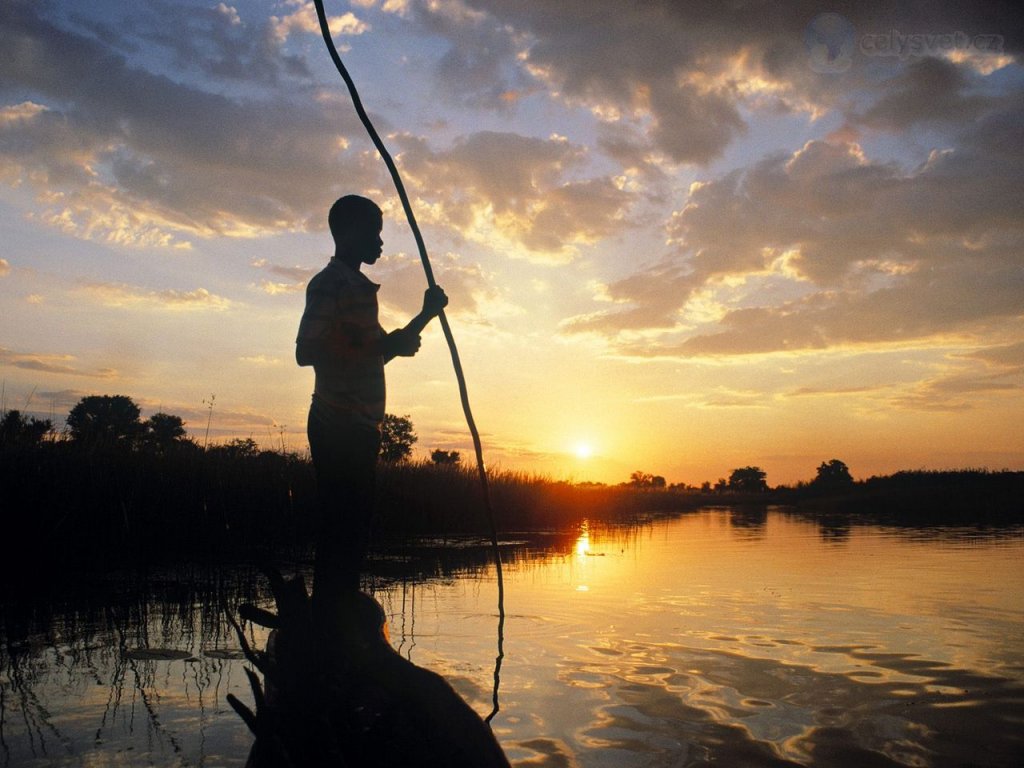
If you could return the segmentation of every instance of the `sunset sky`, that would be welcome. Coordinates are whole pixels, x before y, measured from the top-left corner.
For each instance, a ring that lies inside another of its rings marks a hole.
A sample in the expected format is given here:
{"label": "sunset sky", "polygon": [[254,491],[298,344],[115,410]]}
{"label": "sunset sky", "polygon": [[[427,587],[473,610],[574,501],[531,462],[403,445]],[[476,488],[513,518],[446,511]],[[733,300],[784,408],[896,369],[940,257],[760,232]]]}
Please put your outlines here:
{"label": "sunset sky", "polygon": [[[488,465],[570,479],[621,482],[637,469],[694,485],[757,464],[772,485],[812,479],[820,462],[839,457],[857,478],[917,468],[1024,468],[1024,77],[1020,15],[1011,3],[703,3],[609,0],[326,0],[335,38],[378,129],[396,157],[424,234],[464,365]],[[319,37],[313,5],[302,0],[89,0],[3,0],[0,7],[0,368],[4,406],[60,420],[84,394],[129,394],[148,416],[160,410],[180,415],[198,441],[251,436],[261,444],[301,451],[313,373],[294,364],[294,341],[307,281],[332,254],[325,213],[335,198],[350,191],[375,198],[386,211],[384,258],[366,272],[381,288],[383,325],[396,328],[417,311],[425,284],[413,240],[391,185]],[[472,454],[441,329],[430,327],[419,356],[388,365],[388,411],[413,418],[419,457],[437,447]]]}

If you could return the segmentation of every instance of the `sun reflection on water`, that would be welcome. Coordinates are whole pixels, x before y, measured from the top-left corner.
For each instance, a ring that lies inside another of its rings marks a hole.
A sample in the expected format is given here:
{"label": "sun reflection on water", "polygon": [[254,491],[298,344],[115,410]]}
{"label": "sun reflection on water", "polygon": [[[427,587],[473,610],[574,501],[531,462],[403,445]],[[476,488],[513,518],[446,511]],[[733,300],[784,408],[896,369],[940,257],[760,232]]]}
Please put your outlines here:
{"label": "sun reflection on water", "polygon": [[578,557],[584,557],[590,554],[590,535],[589,522],[584,520],[581,526],[580,534],[575,544],[575,552]]}

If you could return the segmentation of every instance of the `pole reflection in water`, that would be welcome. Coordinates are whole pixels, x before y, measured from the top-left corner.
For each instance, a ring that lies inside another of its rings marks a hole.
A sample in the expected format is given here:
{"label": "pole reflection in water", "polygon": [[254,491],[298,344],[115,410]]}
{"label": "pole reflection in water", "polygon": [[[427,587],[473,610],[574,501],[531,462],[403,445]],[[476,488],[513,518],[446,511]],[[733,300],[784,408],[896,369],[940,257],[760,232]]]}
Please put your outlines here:
{"label": "pole reflection in water", "polygon": [[[595,524],[506,548],[508,609],[501,709],[493,728],[513,763],[548,766],[814,765],[1012,766],[1024,764],[1019,718],[1024,691],[1024,577],[1019,566],[1024,550],[1021,529],[889,528],[835,517],[823,524],[773,510],[711,510],[614,530]],[[225,702],[228,693],[250,700],[236,639],[222,617],[221,602],[270,604],[259,576],[245,567],[105,580],[52,600],[21,601],[4,605],[0,657],[0,766],[143,765],[242,766],[252,739]],[[370,586],[390,617],[391,643],[403,657],[443,674],[479,714],[489,711],[496,588],[485,548],[441,542],[376,558]],[[263,648],[266,638],[248,626],[252,645]]]}

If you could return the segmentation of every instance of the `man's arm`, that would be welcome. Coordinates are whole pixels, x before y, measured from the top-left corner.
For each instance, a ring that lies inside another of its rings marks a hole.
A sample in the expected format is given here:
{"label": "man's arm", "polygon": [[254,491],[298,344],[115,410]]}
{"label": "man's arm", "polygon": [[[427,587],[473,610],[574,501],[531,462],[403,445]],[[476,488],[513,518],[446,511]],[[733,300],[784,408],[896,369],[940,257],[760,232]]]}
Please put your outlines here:
{"label": "man's arm", "polygon": [[405,327],[387,334],[381,341],[381,351],[386,362],[398,356],[414,356],[419,349],[421,344],[420,335],[428,323],[442,311],[448,305],[448,299],[443,290],[438,286],[434,286],[425,290],[422,310]]}

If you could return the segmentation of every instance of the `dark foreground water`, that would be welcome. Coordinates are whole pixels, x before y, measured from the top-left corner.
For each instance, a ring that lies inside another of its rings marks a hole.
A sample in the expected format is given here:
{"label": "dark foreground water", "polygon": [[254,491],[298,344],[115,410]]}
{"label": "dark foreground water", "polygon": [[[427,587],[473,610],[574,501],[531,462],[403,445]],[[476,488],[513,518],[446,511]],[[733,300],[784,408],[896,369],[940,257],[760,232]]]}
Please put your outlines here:
{"label": "dark foreground water", "polygon": [[[775,511],[748,514],[708,510],[628,529],[588,529],[507,550],[505,651],[496,732],[514,765],[547,766],[1006,766],[1024,766],[1024,538],[1020,529],[913,528],[818,523]],[[186,569],[72,585],[44,607],[27,599],[5,609],[0,664],[0,766],[241,766],[251,741],[224,698],[230,692],[250,702],[237,642],[223,620],[220,601],[265,600],[258,576],[246,569]],[[481,714],[489,712],[496,626],[494,571],[477,567],[430,578],[401,577],[402,561],[380,561],[373,588],[390,616],[392,643],[406,658],[444,674]],[[247,628],[251,640],[262,646],[263,631]]]}

